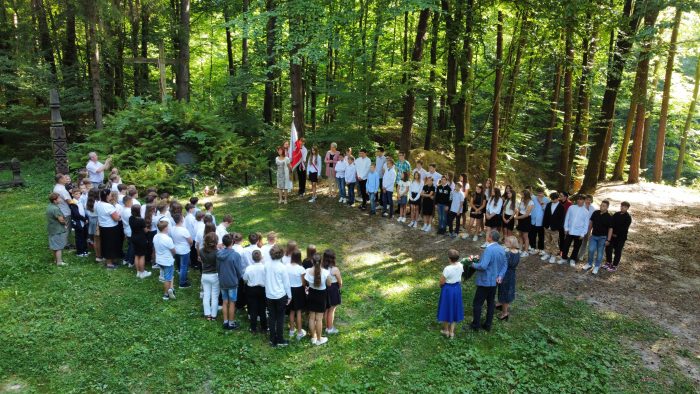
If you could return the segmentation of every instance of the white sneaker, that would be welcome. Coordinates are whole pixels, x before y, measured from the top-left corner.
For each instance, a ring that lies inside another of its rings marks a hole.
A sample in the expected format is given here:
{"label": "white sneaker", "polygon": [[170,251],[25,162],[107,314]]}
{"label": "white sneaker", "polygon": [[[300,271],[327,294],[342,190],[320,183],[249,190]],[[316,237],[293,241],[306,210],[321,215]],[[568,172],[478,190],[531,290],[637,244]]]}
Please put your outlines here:
{"label": "white sneaker", "polygon": [[343,197],[339,198],[338,202],[341,203],[343,202],[343,198],[341,198]]}
{"label": "white sneaker", "polygon": [[521,252],[520,255],[521,258],[524,258],[529,257],[530,254],[527,252]]}
{"label": "white sneaker", "polygon": [[171,299],[176,299],[175,293],[174,292],[172,288],[168,289],[168,297]]}
{"label": "white sneaker", "polygon": [[137,272],[136,275],[137,278],[139,279],[143,279],[143,274],[141,272]]}
{"label": "white sneaker", "polygon": [[315,345],[319,345],[319,346],[324,344],[328,342],[328,338],[326,337],[321,337],[320,339],[316,341]]}
{"label": "white sneaker", "polygon": [[588,271],[591,267],[591,265],[587,263],[588,264],[585,264],[582,268],[583,271]]}
{"label": "white sneaker", "polygon": [[536,252],[536,248],[535,250],[534,248],[530,246],[528,249],[529,254],[530,253],[534,253],[533,254]]}
{"label": "white sneaker", "polygon": [[574,259],[570,259],[569,261],[569,265],[572,267],[576,267],[576,263]]}
{"label": "white sneaker", "polygon": [[556,262],[556,258],[555,256],[551,256],[549,260],[550,265],[551,264],[555,264]]}
{"label": "white sneaker", "polygon": [[597,275],[599,270],[599,266],[598,268],[597,266],[593,268],[592,273],[593,275]]}
{"label": "white sneaker", "polygon": [[546,261],[549,260],[550,256],[549,254],[546,254],[542,255],[541,259],[542,261]]}
{"label": "white sneaker", "polygon": [[289,336],[290,338],[294,336],[296,333],[296,329],[290,329],[289,332]]}
{"label": "white sneaker", "polygon": [[477,240],[478,242],[478,235],[474,235],[472,239],[472,241],[476,242]]}
{"label": "white sneaker", "polygon": [[539,250],[538,254],[539,253],[541,255],[547,255],[547,253],[543,250]]}
{"label": "white sneaker", "polygon": [[485,248],[489,245],[487,244],[489,243],[485,242],[481,245],[480,246],[481,248]]}
{"label": "white sneaker", "polygon": [[461,237],[461,239],[465,240],[469,238],[467,237],[469,237],[467,233],[463,233]]}
{"label": "white sneaker", "polygon": [[144,278],[150,277],[152,274],[152,272],[148,271],[143,271],[142,276]]}
{"label": "white sneaker", "polygon": [[559,258],[557,262],[560,265],[565,263],[566,261],[565,259],[561,258]]}
{"label": "white sneaker", "polygon": [[431,225],[427,225],[426,230],[425,228],[425,232],[430,232],[432,228],[432,227]]}
{"label": "white sneaker", "polygon": [[315,202],[315,198],[312,198],[307,202],[311,203]]}
{"label": "white sneaker", "polygon": [[317,341],[316,338],[311,338],[311,344],[313,345],[317,345]]}
{"label": "white sneaker", "polygon": [[[331,329],[327,328],[326,331],[327,334],[336,334],[340,331],[337,328],[333,327]],[[323,339],[322,337],[321,341]]]}
{"label": "white sneaker", "polygon": [[307,335],[307,333],[306,331],[302,329],[297,335],[297,340],[301,340],[303,338]]}
{"label": "white sneaker", "polygon": [[421,231],[425,231],[427,226],[427,224],[425,224],[421,227]]}

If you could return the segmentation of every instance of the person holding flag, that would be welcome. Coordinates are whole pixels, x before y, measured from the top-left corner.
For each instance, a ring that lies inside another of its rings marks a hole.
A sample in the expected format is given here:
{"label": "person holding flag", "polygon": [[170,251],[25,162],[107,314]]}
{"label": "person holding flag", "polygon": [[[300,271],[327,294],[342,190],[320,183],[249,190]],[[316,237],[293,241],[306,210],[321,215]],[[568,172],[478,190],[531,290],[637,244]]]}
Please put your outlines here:
{"label": "person holding flag", "polygon": [[[291,127],[289,147],[288,158],[289,156],[292,170],[297,172],[299,180],[299,196],[302,198],[305,192],[306,178],[306,164],[307,149],[305,146],[305,138],[298,138],[298,135],[294,121],[294,113],[293,116]],[[291,191],[291,187],[290,185],[289,191]]]}

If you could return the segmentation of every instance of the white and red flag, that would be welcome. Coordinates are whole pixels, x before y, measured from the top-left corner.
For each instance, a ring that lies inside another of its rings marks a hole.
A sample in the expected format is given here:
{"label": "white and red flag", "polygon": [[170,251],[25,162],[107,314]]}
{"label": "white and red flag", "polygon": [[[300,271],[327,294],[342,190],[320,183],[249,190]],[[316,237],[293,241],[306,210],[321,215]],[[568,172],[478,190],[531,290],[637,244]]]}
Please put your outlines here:
{"label": "white and red flag", "polygon": [[291,165],[293,170],[297,168],[301,163],[303,166],[302,159],[302,144],[298,137],[297,131],[294,122],[294,115],[293,117],[291,126],[289,154]]}

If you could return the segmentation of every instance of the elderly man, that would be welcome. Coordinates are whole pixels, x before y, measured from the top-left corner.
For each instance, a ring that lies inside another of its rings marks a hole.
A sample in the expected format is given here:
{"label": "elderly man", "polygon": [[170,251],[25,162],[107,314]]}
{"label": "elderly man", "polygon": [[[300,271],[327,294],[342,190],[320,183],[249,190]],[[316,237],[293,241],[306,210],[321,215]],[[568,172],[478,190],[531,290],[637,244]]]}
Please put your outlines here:
{"label": "elderly man", "polygon": [[[486,239],[488,244],[477,263],[473,263],[472,266],[476,271],[475,277],[476,289],[473,301],[473,320],[470,326],[472,330],[477,331],[481,328],[487,331],[490,331],[494,314],[496,290],[507,270],[507,261],[504,249],[497,243],[500,239],[500,235],[498,231],[492,230],[487,235]],[[484,300],[487,304],[487,312],[485,324],[481,324],[481,313]]]}
{"label": "elderly man", "polygon": [[89,160],[86,166],[86,170],[88,171],[88,177],[94,186],[96,187],[99,185],[104,183],[104,172],[108,170],[111,166],[111,158],[108,158],[104,164],[98,161],[98,156],[95,152],[91,152],[87,155],[89,156]]}

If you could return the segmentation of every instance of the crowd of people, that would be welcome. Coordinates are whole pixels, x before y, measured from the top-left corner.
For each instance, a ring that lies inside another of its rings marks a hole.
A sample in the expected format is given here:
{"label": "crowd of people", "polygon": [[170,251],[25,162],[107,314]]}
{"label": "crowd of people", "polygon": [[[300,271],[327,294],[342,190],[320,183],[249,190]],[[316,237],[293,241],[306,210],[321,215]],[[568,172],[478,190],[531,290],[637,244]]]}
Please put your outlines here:
{"label": "crowd of people", "polygon": [[[155,189],[145,190],[143,205],[135,187],[122,184],[119,172],[108,159],[102,164],[92,151],[85,169],[80,171],[75,184],[68,175],[58,174],[47,211],[49,245],[58,266],[65,266],[61,252],[68,247],[69,232],[74,232],[76,256],[87,257],[91,247],[97,260],[112,270],[122,263],[135,270],[137,279],[145,279],[151,275],[146,265],[159,272],[164,302],[176,298],[173,281],[177,280],[179,288],[190,288],[189,271],[191,266],[201,269],[203,317],[214,322],[221,309],[224,329],[239,329],[235,312],[245,309],[251,332],[269,332],[271,346],[283,346],[288,343],[282,335],[285,317],[289,317],[289,338],[303,339],[307,334],[302,322],[306,314],[312,344],[324,344],[323,324],[327,335],[337,333],[334,323],[335,310],[341,302],[342,278],[332,249],[319,254],[313,245],[308,246],[304,260],[296,242],[291,241],[283,248],[277,244],[277,234],[248,234],[248,245],[244,247],[242,234],[231,231],[233,216],[224,214],[218,226],[211,201],[200,207],[196,196],[183,205],[165,193],[157,194]],[[318,200],[318,185],[324,173],[329,182],[329,196],[350,207],[358,203],[359,209],[391,219],[398,214],[397,221],[430,234],[436,225],[435,234],[479,242],[482,236],[484,252],[477,261],[465,262],[453,248],[448,251],[449,262],[440,279],[441,290],[437,318],[444,323],[442,334],[454,338],[454,325],[464,319],[461,285],[463,278],[475,275],[476,288],[471,329],[490,329],[496,308],[501,309],[500,320],[508,320],[509,308],[515,297],[515,270],[521,259],[537,255],[544,262],[575,266],[588,255],[581,271],[597,274],[605,257],[604,270],[616,272],[631,222],[628,203],[623,201],[618,212],[611,214],[607,199],[595,207],[591,196],[578,194],[570,198],[566,191],[551,191],[547,197],[542,187],[526,187],[518,193],[508,184],[501,188],[488,179],[472,188],[467,175],[440,174],[436,164],[431,163],[426,170],[419,159],[413,168],[400,151],[396,161],[378,147],[373,161],[364,148],[355,159],[351,148],[341,153],[334,142],[323,159],[315,146],[308,153],[301,138],[302,161],[292,168],[286,145],[278,148],[277,167],[278,204],[286,204],[293,187],[292,174],[296,173],[299,180],[299,197],[306,195],[306,179],[311,182],[311,204]],[[487,302],[486,322],[481,324],[481,309]]]}

